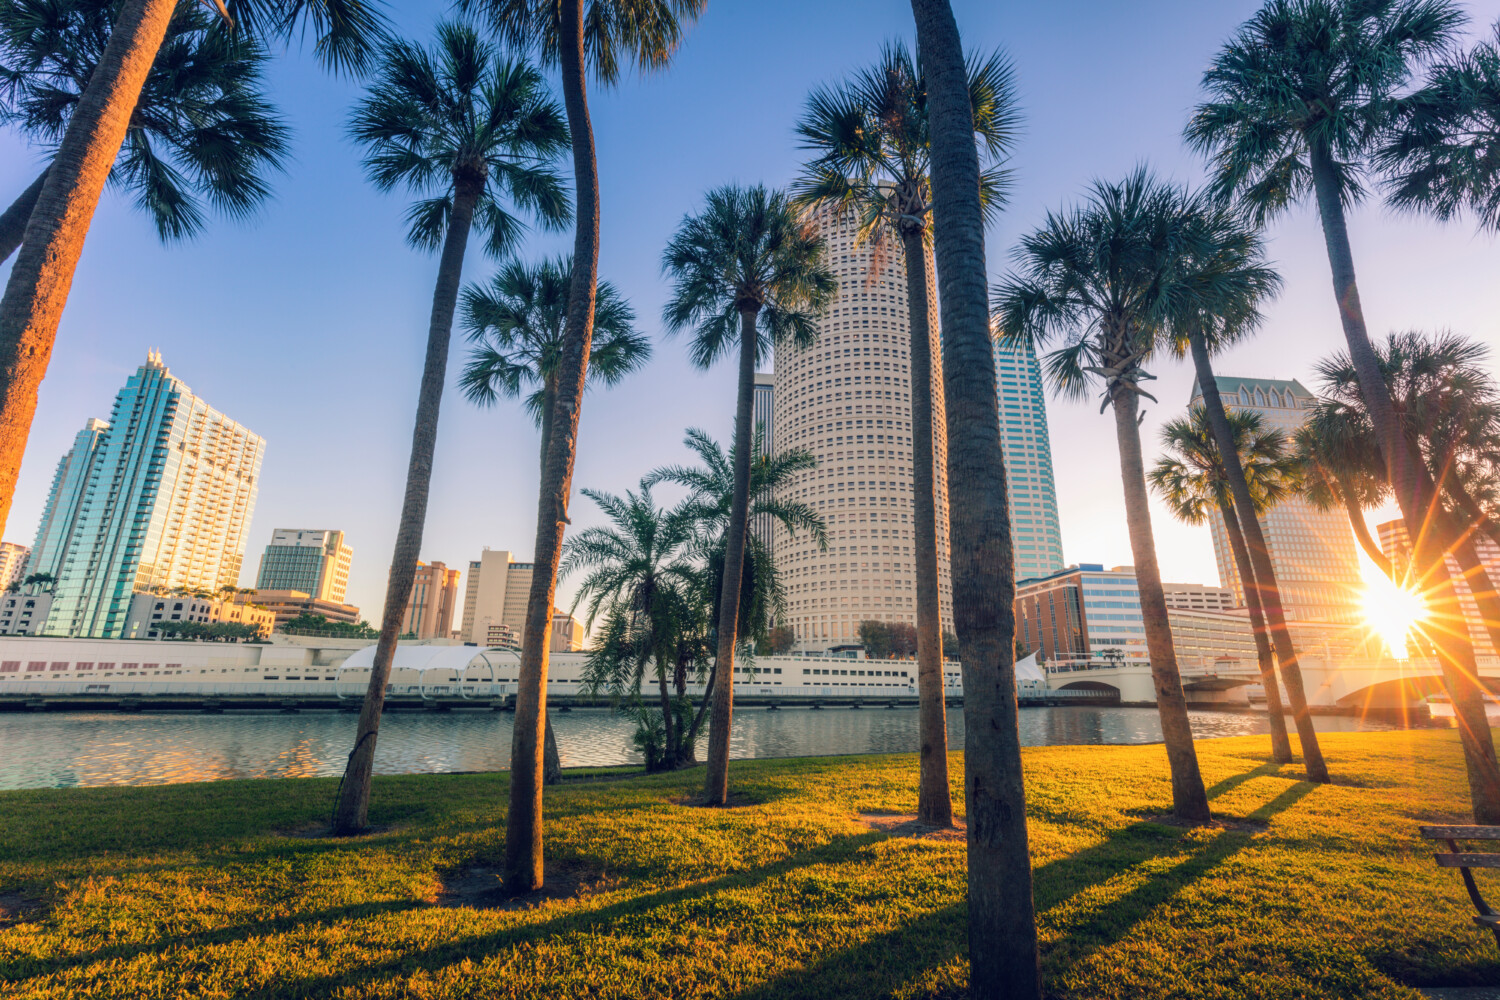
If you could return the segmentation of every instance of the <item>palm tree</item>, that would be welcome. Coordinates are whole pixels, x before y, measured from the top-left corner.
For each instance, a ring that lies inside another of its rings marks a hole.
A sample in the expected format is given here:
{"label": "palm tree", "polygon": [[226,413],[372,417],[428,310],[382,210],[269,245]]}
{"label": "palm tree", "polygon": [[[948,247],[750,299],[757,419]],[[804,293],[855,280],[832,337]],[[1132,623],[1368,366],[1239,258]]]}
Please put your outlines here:
{"label": "palm tree", "polygon": [[[177,9],[130,120],[125,142],[112,171],[113,180],[134,192],[137,206],[149,213],[163,242],[193,236],[204,228],[204,200],[231,216],[248,216],[270,194],[265,169],[282,169],[288,149],[288,130],[264,96],[263,70],[268,54],[253,40],[239,40],[202,6],[184,5]],[[36,141],[48,146],[59,141],[108,41],[113,0],[11,0],[0,7],[0,85],[14,96],[9,108],[0,109],[0,120],[13,124]],[[17,250],[46,178],[47,167],[0,216],[0,262]]]}
{"label": "palm tree", "polygon": [[[1484,704],[1485,689],[1478,677],[1463,610],[1456,597],[1446,558],[1453,558],[1466,580],[1495,646],[1500,649],[1500,599],[1474,547],[1473,534],[1488,523],[1463,477],[1457,474],[1477,452],[1482,464],[1493,450],[1500,414],[1493,380],[1483,368],[1484,348],[1448,334],[1430,340],[1414,332],[1390,335],[1385,342],[1371,347],[1384,394],[1390,400],[1400,436],[1396,445],[1413,458],[1418,469],[1415,479],[1432,502],[1415,533],[1406,521],[1412,552],[1408,573],[1419,587],[1434,625],[1420,637],[1436,649],[1458,721],[1476,820],[1482,823],[1500,822],[1500,772]],[[1354,454],[1375,455],[1386,470],[1390,468],[1385,441],[1369,409],[1361,375],[1349,354],[1339,353],[1317,364],[1323,398],[1316,430]],[[1437,558],[1422,562],[1421,553],[1435,549]],[[1454,655],[1455,648],[1469,653],[1466,661]]]}
{"label": "palm tree", "polygon": [[481,13],[517,51],[540,50],[542,64],[559,68],[572,148],[577,210],[573,253],[574,265],[555,417],[564,433],[554,435],[540,488],[537,533],[514,721],[506,837],[505,882],[511,892],[533,891],[544,884],[542,838],[543,732],[546,707],[547,641],[574,467],[577,433],[593,330],[600,236],[599,184],[596,153],[587,101],[586,72],[591,69],[597,83],[609,88],[619,81],[622,62],[632,62],[644,73],[666,68],[680,43],[683,23],[696,20],[707,0],[515,0],[458,0],[459,10]]}
{"label": "palm tree", "polygon": [[593,687],[610,686],[618,694],[631,690],[638,696],[647,661],[654,665],[664,734],[664,752],[660,765],[669,769],[678,765],[684,735],[676,731],[677,716],[669,686],[681,660],[680,653],[702,621],[697,599],[701,589],[701,572],[691,557],[696,525],[694,518],[679,508],[669,511],[655,506],[648,477],[622,498],[600,491],[582,490],[605,514],[611,524],[586,528],[567,542],[559,572],[588,571],[577,591],[577,602],[586,603],[589,627],[602,616],[606,625],[588,660],[587,679]]}
{"label": "palm tree", "polygon": [[364,163],[373,183],[384,191],[403,185],[422,197],[408,210],[409,243],[424,250],[441,249],[404,500],[387,587],[380,638],[361,715],[358,738],[349,759],[335,817],[337,832],[354,832],[366,826],[371,768],[385,689],[419,558],[450,337],[461,282],[463,258],[471,228],[487,235],[485,251],[496,258],[511,251],[527,227],[514,212],[520,210],[555,229],[571,217],[567,195],[552,164],[568,146],[561,110],[548,94],[540,73],[522,61],[505,58],[466,24],[445,23],[437,29],[437,44],[431,52],[403,40],[386,44],[377,78],[351,117],[350,136],[368,148]]}
{"label": "palm tree", "polygon": [[[61,315],[95,208],[131,128],[132,115],[179,4],[178,0],[120,0],[106,45],[68,121],[43,182],[0,301],[0,529],[6,523],[36,404],[38,387],[45,374]],[[371,59],[385,22],[366,0],[227,0],[216,5],[245,39],[288,38],[311,28],[321,62],[337,70],[359,70]]]}
{"label": "palm tree", "polygon": [[[1259,669],[1266,696],[1274,759],[1280,763],[1291,762],[1291,750],[1280,698],[1271,644],[1268,638],[1257,579],[1241,525],[1243,520],[1229,485],[1229,475],[1206,407],[1194,407],[1188,418],[1169,421],[1161,431],[1161,440],[1173,457],[1159,459],[1148,476],[1152,486],[1178,519],[1193,526],[1207,523],[1216,510],[1223,521],[1242,586],[1255,639]],[[1258,518],[1296,488],[1299,464],[1288,456],[1281,433],[1262,429],[1259,414],[1243,411],[1226,416],[1244,482],[1253,507],[1250,517]]]}
{"label": "palm tree", "polygon": [[[757,426],[752,443],[746,546],[739,588],[740,602],[736,618],[738,643],[757,642],[769,638],[776,619],[783,613],[781,579],[772,552],[759,533],[748,526],[780,524],[791,536],[804,529],[821,549],[827,546],[827,532],[823,516],[810,504],[779,497],[799,473],[816,468],[817,459],[804,449],[791,448],[771,456],[763,446],[763,427]],[[642,482],[655,485],[666,481],[689,489],[682,508],[698,534],[698,547],[709,569],[710,631],[716,627],[722,615],[723,576],[733,504],[736,462],[705,431],[689,428],[684,444],[702,460],[699,466],[667,466],[651,472]],[[717,661],[706,682],[705,705],[717,682]],[[677,681],[680,695],[686,674],[679,670]]]}
{"label": "palm tree", "polygon": [[774,349],[806,349],[816,341],[815,315],[827,306],[838,284],[824,257],[824,241],[799,218],[786,195],[759,185],[747,189],[729,185],[709,192],[702,213],[686,217],[663,253],[663,270],[673,278],[673,295],[664,308],[664,321],[670,333],[691,330],[690,360],[702,370],[738,350],[739,370],[734,438],[734,489],[727,534],[717,632],[716,672],[705,793],[708,804],[721,805],[727,802],[729,740],[732,709],[734,653],[737,639],[740,587],[749,517],[753,385],[757,363]]}
{"label": "palm tree", "polygon": [[1362,421],[1350,422],[1342,407],[1321,402],[1293,436],[1293,445],[1301,468],[1302,496],[1316,508],[1325,512],[1338,508],[1345,512],[1356,540],[1367,556],[1387,578],[1397,583],[1394,566],[1370,533],[1363,511],[1379,506],[1389,491],[1383,480],[1384,469],[1372,435]]}
{"label": "palm tree", "polygon": [[[1359,390],[1378,438],[1389,482],[1414,545],[1413,564],[1433,582],[1431,597],[1439,617],[1455,621],[1461,611],[1442,556],[1457,540],[1426,519],[1436,494],[1417,457],[1410,453],[1381,373],[1362,311],[1347,228],[1346,210],[1363,197],[1362,174],[1392,111],[1395,95],[1408,81],[1414,64],[1437,54],[1453,40],[1465,17],[1452,0],[1270,0],[1229,42],[1204,74],[1203,85],[1211,98],[1197,108],[1185,132],[1189,143],[1210,157],[1215,194],[1242,205],[1258,225],[1311,194],[1316,202],[1330,262],[1334,293]],[[1492,739],[1480,704],[1466,709],[1456,701],[1456,713],[1469,713],[1460,726],[1477,814],[1500,823],[1500,768],[1495,765]],[[1446,670],[1463,677],[1462,688],[1477,690],[1478,679],[1473,647],[1462,630],[1447,630],[1435,639]]]}
{"label": "palm tree", "polygon": [[[566,322],[572,263],[568,257],[530,267],[516,260],[503,265],[486,288],[472,286],[464,291],[463,310],[470,340],[477,342],[460,377],[460,387],[471,401],[483,406],[494,405],[502,395],[515,399],[526,386],[536,386],[526,398],[525,407],[541,428],[540,466],[544,477]],[[649,360],[650,342],[634,328],[635,312],[610,282],[600,282],[596,295],[595,322],[587,377],[611,386]],[[553,785],[562,778],[560,760],[549,716],[544,723],[544,783]]]}
{"label": "palm tree", "polygon": [[1209,820],[1208,803],[1195,752],[1157,564],[1139,432],[1139,399],[1153,399],[1138,383],[1153,378],[1141,366],[1159,350],[1169,347],[1175,320],[1205,311],[1184,308],[1184,302],[1199,303],[1185,279],[1184,261],[1191,260],[1200,235],[1185,196],[1140,167],[1121,183],[1095,182],[1086,205],[1050,215],[1039,230],[1023,238],[1014,255],[1018,270],[995,288],[996,321],[1003,335],[1042,343],[1061,338],[1064,345],[1047,357],[1047,374],[1060,394],[1082,400],[1095,379],[1104,384],[1102,411],[1113,407],[1127,518],[1153,679],[1172,776],[1174,813],[1185,822],[1202,823]]}
{"label": "palm tree", "polygon": [[919,60],[927,83],[935,259],[939,289],[946,417],[953,615],[958,634],[965,685],[965,784],[966,790],[970,991],[977,1000],[1040,1000],[1041,987],[1014,677],[1014,564],[986,288],[981,170],[962,42],[949,0],[912,0]]}
{"label": "palm tree", "polygon": [[1476,215],[1480,228],[1500,231],[1500,24],[1495,25],[1493,39],[1478,43],[1472,50],[1441,59],[1431,68],[1424,86],[1396,101],[1395,123],[1375,156],[1375,163],[1388,173],[1388,204],[1401,209],[1426,212],[1446,221],[1466,210]]}
{"label": "palm tree", "polygon": [[[932,346],[938,338],[928,294],[931,196],[929,133],[924,80],[904,44],[885,45],[879,62],[837,88],[815,90],[797,127],[804,148],[816,153],[796,187],[796,204],[859,218],[859,240],[873,245],[875,267],[881,267],[892,242],[899,247],[905,263],[910,343],[918,662],[920,768],[917,817],[927,825],[952,826],[943,682],[933,442],[934,438]],[[997,54],[969,62],[968,79],[975,134],[988,163],[981,175],[981,202],[987,217],[996,216],[1003,203],[1007,175],[1001,164],[1007,158],[1018,126],[1011,67]]]}
{"label": "palm tree", "polygon": [[[1201,196],[1187,204],[1188,222],[1195,229],[1188,243],[1185,279],[1191,293],[1183,302],[1191,304],[1178,324],[1172,350],[1192,357],[1206,420],[1217,446],[1253,573],[1243,581],[1257,589],[1257,602],[1281,667],[1309,781],[1328,782],[1328,772],[1307,702],[1296,652],[1286,622],[1270,548],[1255,512],[1258,507],[1249,487],[1210,358],[1211,351],[1220,351],[1255,332],[1261,322],[1260,303],[1280,290],[1280,276],[1266,263],[1262,231],[1232,210],[1210,206]],[[1282,745],[1272,744],[1279,761]]]}

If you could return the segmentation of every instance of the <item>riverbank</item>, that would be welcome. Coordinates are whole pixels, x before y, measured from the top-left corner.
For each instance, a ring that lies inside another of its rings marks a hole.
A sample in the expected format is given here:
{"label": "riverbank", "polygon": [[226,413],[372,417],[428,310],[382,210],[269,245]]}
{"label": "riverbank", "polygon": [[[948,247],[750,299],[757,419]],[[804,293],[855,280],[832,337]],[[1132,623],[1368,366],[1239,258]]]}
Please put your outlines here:
{"label": "riverbank", "polygon": [[[688,805],[702,772],[568,784],[548,795],[548,850],[565,896],[518,909],[493,906],[491,871],[503,852],[506,774],[377,778],[370,835],[346,842],[321,838],[336,782],[320,779],[0,793],[0,906],[22,916],[0,931],[0,976],[14,997],[638,997],[959,997],[965,977],[963,840],[910,837],[873,814],[912,810],[916,763],[912,756],[736,762],[731,775],[742,804],[713,812]],[[1200,759],[1221,826],[1190,832],[1154,821],[1170,802],[1162,747],[1040,747],[1025,751],[1045,981],[1058,998],[1417,997],[1407,986],[1500,983],[1495,939],[1473,926],[1458,873],[1438,869],[1414,830],[1418,823],[1466,820],[1463,762],[1450,731],[1326,734],[1323,743],[1338,784],[1316,788],[1269,764],[1262,736],[1199,742]],[[962,806],[961,755],[954,755],[955,798]]]}

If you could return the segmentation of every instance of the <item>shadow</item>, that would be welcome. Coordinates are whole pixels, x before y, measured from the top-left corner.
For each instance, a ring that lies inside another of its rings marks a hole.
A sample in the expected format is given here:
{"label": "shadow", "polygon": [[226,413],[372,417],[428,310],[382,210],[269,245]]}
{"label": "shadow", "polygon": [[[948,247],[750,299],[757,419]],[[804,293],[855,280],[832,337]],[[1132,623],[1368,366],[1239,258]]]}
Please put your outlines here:
{"label": "shadow", "polygon": [[1206,794],[1208,799],[1212,800],[1258,777],[1269,776],[1279,776],[1283,767],[1291,767],[1300,762],[1296,760],[1284,765],[1279,764],[1273,760],[1260,765],[1248,771],[1221,780],[1208,788]]}

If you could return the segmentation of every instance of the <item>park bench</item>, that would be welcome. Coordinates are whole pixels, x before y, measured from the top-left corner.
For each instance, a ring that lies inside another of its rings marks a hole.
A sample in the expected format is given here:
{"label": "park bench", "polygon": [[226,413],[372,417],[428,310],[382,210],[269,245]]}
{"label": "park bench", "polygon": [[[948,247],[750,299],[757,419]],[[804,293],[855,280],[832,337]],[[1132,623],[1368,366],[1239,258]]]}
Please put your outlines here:
{"label": "park bench", "polygon": [[1422,837],[1429,840],[1445,840],[1451,852],[1434,854],[1439,867],[1458,868],[1469,896],[1477,911],[1474,922],[1491,930],[1500,946],[1500,914],[1490,907],[1481,894],[1471,871],[1475,868],[1500,868],[1500,853],[1463,852],[1459,850],[1458,841],[1500,841],[1500,826],[1424,826],[1419,828]]}

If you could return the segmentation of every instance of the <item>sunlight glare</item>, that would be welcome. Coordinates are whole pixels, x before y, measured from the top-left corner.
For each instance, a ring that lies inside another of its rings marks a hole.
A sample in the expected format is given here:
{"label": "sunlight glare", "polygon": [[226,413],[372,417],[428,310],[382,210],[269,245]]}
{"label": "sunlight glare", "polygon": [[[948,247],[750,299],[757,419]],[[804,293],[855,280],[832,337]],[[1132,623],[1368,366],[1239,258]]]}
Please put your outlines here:
{"label": "sunlight glare", "polygon": [[1377,571],[1365,577],[1361,606],[1366,625],[1381,638],[1394,657],[1403,660],[1409,658],[1408,639],[1411,629],[1426,617],[1427,609],[1420,594],[1399,586]]}

